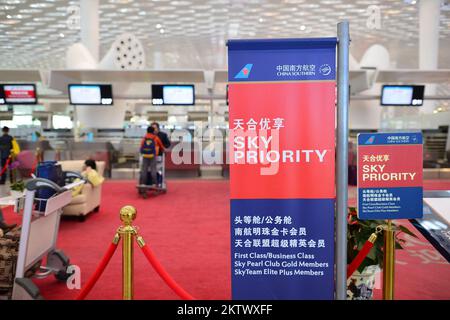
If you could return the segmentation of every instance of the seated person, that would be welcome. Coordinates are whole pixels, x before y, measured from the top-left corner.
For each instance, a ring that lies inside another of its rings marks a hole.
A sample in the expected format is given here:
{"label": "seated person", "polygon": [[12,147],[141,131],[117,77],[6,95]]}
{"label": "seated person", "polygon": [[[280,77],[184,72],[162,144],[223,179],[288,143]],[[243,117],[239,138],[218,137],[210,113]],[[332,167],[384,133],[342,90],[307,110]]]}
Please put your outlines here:
{"label": "seated person", "polygon": [[89,159],[85,161],[81,175],[90,183],[95,187],[103,183],[105,178],[98,174],[95,161],[91,159]]}
{"label": "seated person", "polygon": [[[94,187],[101,185],[104,181],[104,177],[101,176],[96,170],[96,164],[94,160],[90,159],[89,159],[85,161],[81,174],[83,177],[85,179]],[[83,185],[81,185],[72,189],[72,196],[74,197],[82,192]]]}

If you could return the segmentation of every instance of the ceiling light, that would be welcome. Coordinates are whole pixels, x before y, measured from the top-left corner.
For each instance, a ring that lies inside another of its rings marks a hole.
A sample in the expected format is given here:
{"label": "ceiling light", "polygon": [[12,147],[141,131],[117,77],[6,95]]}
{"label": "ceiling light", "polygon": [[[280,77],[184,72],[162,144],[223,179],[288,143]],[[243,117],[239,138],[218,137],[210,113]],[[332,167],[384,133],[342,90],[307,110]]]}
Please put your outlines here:
{"label": "ceiling light", "polygon": [[34,8],[47,8],[55,6],[53,5],[55,4],[47,3],[33,3],[29,5],[31,6],[29,7]]}
{"label": "ceiling light", "polygon": [[207,10],[211,9],[211,5],[207,4],[201,4],[199,5],[195,5],[191,6],[192,9],[197,10]]}
{"label": "ceiling light", "polygon": [[[20,9],[19,12],[22,13],[39,13],[43,11],[40,9]],[[66,15],[65,11],[64,13],[64,17]]]}
{"label": "ceiling light", "polygon": [[186,6],[192,4],[188,1],[171,1],[171,3],[169,4],[176,6]]}
{"label": "ceiling light", "polygon": [[15,8],[15,6],[3,5],[1,7],[0,5],[0,10],[5,10],[5,11],[7,10],[11,10]]}
{"label": "ceiling light", "polygon": [[62,33],[59,34],[60,37],[64,38],[64,34]]}
{"label": "ceiling light", "polygon": [[48,22],[53,21],[56,19],[52,17],[37,17],[32,19],[35,21],[40,22]]}
{"label": "ceiling light", "polygon": [[265,20],[263,18],[259,18],[258,22],[259,21],[261,23]]}
{"label": "ceiling light", "polygon": [[161,35],[162,34],[166,31],[165,30],[161,28],[160,31]]}
{"label": "ceiling light", "polygon": [[158,29],[159,29],[163,26],[161,24],[157,24],[156,27]]}
{"label": "ceiling light", "polygon": [[110,3],[125,4],[127,4],[131,2],[133,0],[109,0]]}
{"label": "ceiling light", "polygon": [[2,0],[2,3],[12,5],[16,4],[20,4],[26,2],[26,0]]}
{"label": "ceiling light", "polygon": [[175,7],[171,6],[158,6],[154,8],[154,10],[161,11],[174,11],[175,9]]}
{"label": "ceiling light", "polygon": [[140,10],[136,8],[122,8],[118,10],[119,12],[124,13],[129,13],[134,12]]}
{"label": "ceiling light", "polygon": [[0,21],[1,24],[10,25],[15,24],[20,22],[20,20],[8,19],[9,20],[4,20]]}
{"label": "ceiling light", "polygon": [[302,25],[300,27],[301,32],[302,31],[306,30],[306,26]]}

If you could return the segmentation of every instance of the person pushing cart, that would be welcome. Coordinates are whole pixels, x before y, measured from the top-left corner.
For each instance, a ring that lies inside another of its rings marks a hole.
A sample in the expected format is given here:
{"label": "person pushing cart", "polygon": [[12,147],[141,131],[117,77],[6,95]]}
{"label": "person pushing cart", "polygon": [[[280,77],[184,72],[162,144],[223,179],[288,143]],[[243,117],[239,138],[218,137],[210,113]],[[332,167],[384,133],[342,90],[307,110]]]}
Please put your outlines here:
{"label": "person pushing cart", "polygon": [[[158,137],[154,126],[149,126],[147,129],[147,134],[143,138],[141,142],[140,151],[141,157],[142,157],[138,188],[141,195],[146,196],[147,194],[147,190],[157,190],[164,189],[162,178],[159,182],[158,179],[158,158],[162,157],[165,148],[160,138]],[[150,171],[151,179],[151,183],[148,183],[148,171]]]}
{"label": "person pushing cart", "polygon": [[[171,144],[170,140],[167,134],[164,132],[160,130],[160,127],[159,123],[155,122],[154,121],[151,125],[154,129],[154,134],[158,136],[158,137],[161,141],[165,149],[169,148]],[[162,156],[163,152],[161,149],[160,152],[158,155],[158,156]]]}

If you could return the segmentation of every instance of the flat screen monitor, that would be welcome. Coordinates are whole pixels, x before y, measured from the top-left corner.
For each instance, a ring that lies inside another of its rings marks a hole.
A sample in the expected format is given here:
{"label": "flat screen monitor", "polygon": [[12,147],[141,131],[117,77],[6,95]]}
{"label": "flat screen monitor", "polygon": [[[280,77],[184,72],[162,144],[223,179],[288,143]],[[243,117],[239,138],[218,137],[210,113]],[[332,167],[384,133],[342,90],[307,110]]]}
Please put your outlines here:
{"label": "flat screen monitor", "polygon": [[152,85],[152,105],[195,105],[195,89],[194,85]]}
{"label": "flat screen monitor", "polygon": [[424,97],[424,85],[385,85],[382,87],[381,100],[381,106],[422,106]]}
{"label": "flat screen monitor", "polygon": [[11,105],[18,104],[37,104],[37,100],[36,87],[34,84],[0,84],[0,104],[7,104]]}
{"label": "flat screen monitor", "polygon": [[69,84],[69,99],[71,105],[113,105],[112,85],[97,84]]}

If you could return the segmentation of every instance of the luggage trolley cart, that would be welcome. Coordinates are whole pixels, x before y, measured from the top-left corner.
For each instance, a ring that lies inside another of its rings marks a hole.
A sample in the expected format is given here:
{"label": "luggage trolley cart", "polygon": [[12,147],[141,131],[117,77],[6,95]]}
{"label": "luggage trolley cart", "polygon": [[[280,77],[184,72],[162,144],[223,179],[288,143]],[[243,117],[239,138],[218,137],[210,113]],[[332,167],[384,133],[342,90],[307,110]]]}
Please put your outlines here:
{"label": "luggage trolley cart", "polygon": [[[56,249],[56,243],[59,229],[60,217],[63,207],[70,203],[72,197],[70,189],[85,183],[84,179],[61,187],[49,180],[41,178],[36,178],[27,182],[24,200],[23,218],[17,262],[12,299],[17,300],[25,300],[42,299],[40,292],[36,285],[25,275],[42,261],[45,256],[47,257],[45,266],[40,265],[39,270],[32,276],[36,278],[44,278],[52,274],[59,280],[66,281],[70,275],[67,269],[70,264],[69,258],[60,250]],[[42,188],[47,188],[52,189],[57,192],[48,199],[40,199],[36,197],[36,191]],[[72,174],[67,172],[66,177]],[[45,206],[41,203],[45,201]]]}
{"label": "luggage trolley cart", "polygon": [[[143,185],[140,184],[140,169],[139,171],[138,180],[137,186],[138,192],[144,199],[148,198],[148,193],[151,193],[155,195],[167,193],[167,187],[165,175],[165,156],[164,151],[161,156],[157,156],[157,183],[157,187],[151,187],[150,183]],[[143,159],[142,154],[139,159],[139,168],[141,168]],[[147,182],[151,180],[150,172],[148,171]]]}

